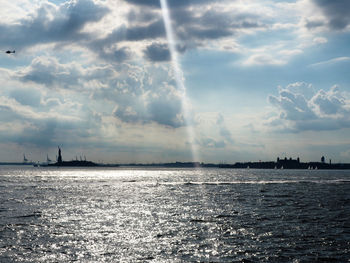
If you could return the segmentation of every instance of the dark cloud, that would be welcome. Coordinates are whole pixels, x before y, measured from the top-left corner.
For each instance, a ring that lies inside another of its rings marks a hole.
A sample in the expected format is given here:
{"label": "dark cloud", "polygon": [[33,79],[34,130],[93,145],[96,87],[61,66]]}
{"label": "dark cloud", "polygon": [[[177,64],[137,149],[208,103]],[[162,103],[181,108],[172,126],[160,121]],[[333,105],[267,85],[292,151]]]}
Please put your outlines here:
{"label": "dark cloud", "polygon": [[150,22],[146,24],[141,22],[136,22],[129,26],[123,25],[115,29],[109,34],[105,37],[97,40],[91,41],[90,45],[92,49],[99,49],[108,48],[117,43],[124,41],[137,41],[151,39],[160,38],[165,38],[166,35],[163,21],[161,17],[157,16],[155,20]]}
{"label": "dark cloud", "polygon": [[130,49],[125,47],[121,48],[118,48],[117,44],[126,41],[138,41],[154,39],[162,38],[164,39],[166,35],[163,20],[159,19],[146,25],[143,24],[138,26],[138,22],[128,27],[123,25],[113,31],[105,37],[97,40],[93,40],[87,44],[90,50],[95,53],[104,60],[111,62],[115,62],[119,63],[124,61],[128,59],[132,56]]}
{"label": "dark cloud", "polygon": [[[27,18],[21,20],[14,25],[8,25],[4,24],[0,25],[0,30],[7,38],[0,38],[0,46],[6,48],[11,47],[17,49],[25,48],[40,44],[51,43],[55,43],[57,47],[74,43],[74,44],[89,48],[91,52],[95,53],[102,59],[106,61],[119,63],[127,60],[130,56],[130,52],[128,48],[124,47],[118,47],[116,43],[126,40],[133,40],[142,39],[147,36],[154,37],[156,33],[151,33],[158,30],[157,28],[162,24],[149,25],[147,28],[138,26],[128,29],[125,27],[118,28],[105,38],[97,39],[96,34],[80,32],[82,29],[90,23],[99,21],[111,11],[104,6],[97,4],[91,0],[79,0],[77,1],[70,1],[57,7],[53,4],[45,3],[41,5],[38,9]],[[50,75],[33,75],[27,77],[36,82],[49,82]]]}
{"label": "dark cloud", "polygon": [[325,22],[324,24],[324,21],[319,20],[315,20],[309,21],[311,20],[306,20],[305,25],[308,29],[312,29],[324,26]]}
{"label": "dark cloud", "polygon": [[[91,0],[79,0],[68,2],[59,6],[45,2],[34,12],[26,18],[19,21],[15,24],[0,24],[0,30],[5,37],[0,39],[0,46],[6,48],[11,47],[18,49],[46,43],[55,43],[57,47],[73,44],[87,48],[101,59],[113,63],[121,63],[130,59],[136,54],[130,47],[126,46],[124,42],[155,41],[146,48],[145,56],[154,61],[165,61],[169,59],[166,49],[162,47],[157,48],[157,43],[166,41],[166,33],[161,12],[153,7],[159,6],[160,1],[146,1],[128,0],[132,7],[126,17],[126,22],[104,37],[99,37],[98,33],[88,33],[81,30],[90,23],[100,21],[110,10],[106,7]],[[174,29],[178,43],[178,51],[182,52],[199,46],[206,45],[206,41],[215,40],[231,36],[242,29],[260,28],[264,26],[259,22],[259,17],[246,13],[238,13],[220,10],[207,0],[198,0],[189,1],[182,0],[178,1],[169,1]],[[33,75],[32,80],[47,82],[44,76]]]}
{"label": "dark cloud", "polygon": [[[0,30],[5,37],[0,39],[0,47],[19,49],[47,43],[53,43],[60,47],[74,43],[76,45],[87,48],[101,59],[113,63],[121,63],[130,59],[136,54],[130,47],[125,45],[126,41],[140,42],[145,40],[155,42],[147,47],[145,53],[148,58],[155,61],[164,61],[168,59],[165,48],[156,48],[156,43],[166,41],[166,36],[163,19],[160,11],[153,7],[159,7],[159,0],[152,1],[126,0],[131,6],[129,13],[122,19],[126,19],[125,23],[103,37],[99,37],[98,32],[94,33],[83,32],[82,29],[92,22],[97,22],[110,12],[106,6],[96,3],[92,0],[78,0],[67,2],[58,6],[45,2],[35,11],[25,18],[20,20],[15,24],[0,24]],[[178,42],[178,52],[184,52],[189,49],[205,45],[207,41],[215,40],[231,36],[241,29],[259,28],[263,27],[258,16],[247,13],[238,13],[219,9],[209,0],[180,0],[176,1],[169,1],[174,29]],[[44,76],[32,76],[34,80],[47,82]]]}
{"label": "dark cloud", "polygon": [[[234,35],[239,31],[243,29],[256,29],[266,27],[260,21],[260,17],[249,13],[238,13],[219,9],[212,5],[212,1],[169,1],[172,21],[177,40],[181,47],[185,47],[182,52],[190,48],[194,48],[200,46],[205,45],[205,40],[216,40]],[[166,38],[163,20],[160,12],[154,12],[151,7],[159,6],[160,1],[146,1],[128,0],[127,2],[135,5],[128,15],[128,20],[130,24],[128,27],[124,26],[123,29],[119,29],[109,36],[108,39],[113,39],[116,41],[121,41],[125,40],[132,41],[149,40],[156,39],[156,41]],[[140,15],[144,11],[146,15]]]}
{"label": "dark cloud", "polygon": [[147,9],[137,10],[132,9],[128,14],[127,17],[128,22],[132,24],[135,23],[150,23],[154,21],[159,19],[161,16],[159,13],[152,10]]}
{"label": "dark cloud", "polygon": [[68,32],[77,32],[83,28],[87,23],[92,22],[97,22],[110,11],[105,7],[95,4],[95,2],[91,0],[77,0],[79,1],[69,3],[61,7],[66,15],[66,19],[59,24],[62,24],[62,29]]}
{"label": "dark cloud", "polygon": [[180,37],[181,35],[183,39],[190,39],[192,38],[200,40],[200,39],[204,40],[205,39],[218,39],[223,37],[232,35],[233,33],[230,29],[226,28],[202,28],[198,27],[194,26],[196,27],[187,27],[185,33],[186,34],[180,34]]}
{"label": "dark cloud", "polygon": [[156,62],[166,61],[170,60],[171,56],[170,57],[170,52],[168,48],[168,46],[169,45],[165,44],[154,43],[149,46],[148,46],[144,52],[147,58],[151,60],[152,61],[158,61]]}
{"label": "dark cloud", "polygon": [[249,13],[235,13],[231,11],[224,11],[217,9],[210,9],[203,13],[201,17],[199,17],[200,24],[211,25],[218,29],[224,27],[232,29],[245,28],[252,28],[261,27],[259,21],[260,17]]}
{"label": "dark cloud", "polygon": [[80,30],[88,23],[98,21],[110,11],[107,8],[96,4],[91,0],[80,0],[76,1],[68,2],[58,8],[55,5],[47,3],[43,4],[37,11],[26,18],[13,25],[1,24],[0,29],[1,34],[6,37],[0,38],[0,46],[5,47],[24,48],[39,44],[55,42],[71,42],[91,38],[85,33],[81,33]]}
{"label": "dark cloud", "polygon": [[115,46],[112,48],[111,48],[108,50],[107,51],[103,49],[94,49],[93,52],[97,53],[101,59],[102,59],[109,62],[114,62],[119,63],[123,62],[131,57],[131,53],[129,49],[127,47],[119,48]]}
{"label": "dark cloud", "polygon": [[337,30],[341,30],[347,27],[350,23],[350,1],[346,0],[313,0],[314,3],[322,9],[323,13],[327,16],[328,20],[328,26],[332,29]]}
{"label": "dark cloud", "polygon": [[216,9],[210,9],[210,10],[200,14],[183,9],[178,9],[173,11],[172,18],[173,18],[177,35],[182,41],[195,41],[208,40],[213,40],[235,35],[239,30],[244,29],[261,28],[266,26],[259,22],[259,17],[246,13],[240,13],[236,14],[232,12],[229,12]]}
{"label": "dark cloud", "polygon": [[135,41],[147,39],[152,39],[160,37],[165,37],[165,31],[164,24],[162,20],[158,20],[146,26],[134,26],[127,29],[125,33],[125,40],[131,41]]}
{"label": "dark cloud", "polygon": [[[180,7],[207,3],[213,2],[210,0],[171,0],[169,1],[167,0],[169,7]],[[132,4],[144,6],[156,7],[160,8],[160,0],[124,0]]]}

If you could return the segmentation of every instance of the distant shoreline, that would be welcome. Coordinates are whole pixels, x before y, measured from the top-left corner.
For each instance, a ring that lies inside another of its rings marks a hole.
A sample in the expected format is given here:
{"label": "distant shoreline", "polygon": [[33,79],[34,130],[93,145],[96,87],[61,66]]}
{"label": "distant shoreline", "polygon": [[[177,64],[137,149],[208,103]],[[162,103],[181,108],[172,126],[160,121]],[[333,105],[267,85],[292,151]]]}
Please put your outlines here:
{"label": "distant shoreline", "polygon": [[81,161],[86,165],[58,165],[54,163],[50,164],[40,164],[32,162],[22,163],[24,162],[0,162],[0,166],[6,165],[13,166],[31,166],[54,167],[148,167],[171,168],[213,168],[236,169],[291,169],[306,170],[304,169],[314,170],[318,169],[323,170],[350,170],[350,163],[335,163],[333,164],[321,162],[298,162],[287,160],[282,160],[278,162],[268,161],[270,162],[237,162],[233,164],[223,164],[192,162],[182,162],[160,163],[153,163],[149,164],[139,163],[115,164],[110,164],[92,163],[95,165],[88,165],[84,163],[89,163],[89,164],[93,162]]}
{"label": "distant shoreline", "polygon": [[[212,168],[235,169],[294,169],[303,170],[307,169],[312,170],[350,170],[350,163],[336,163],[332,164],[319,162],[308,162],[304,163],[288,162],[271,162],[237,162],[234,164],[218,164],[210,163],[188,162],[157,163],[146,164],[142,163],[114,164],[96,164],[90,167],[139,167],[172,168]],[[67,165],[43,164],[32,163],[10,162],[0,162],[0,166],[6,165],[13,166],[31,166],[54,167],[80,167],[80,165],[65,166]],[[85,167],[89,167],[89,165],[82,165],[81,167]]]}

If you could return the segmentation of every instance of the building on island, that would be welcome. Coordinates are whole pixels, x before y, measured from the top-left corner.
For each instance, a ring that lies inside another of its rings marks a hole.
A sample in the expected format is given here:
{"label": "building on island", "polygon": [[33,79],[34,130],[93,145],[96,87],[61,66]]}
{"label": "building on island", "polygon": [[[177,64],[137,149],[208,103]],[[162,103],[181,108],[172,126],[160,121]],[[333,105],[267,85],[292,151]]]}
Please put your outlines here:
{"label": "building on island", "polygon": [[59,146],[58,148],[58,153],[57,162],[53,164],[48,164],[48,166],[56,166],[73,167],[88,167],[97,166],[99,165],[91,161],[81,160],[63,161],[61,148]]}

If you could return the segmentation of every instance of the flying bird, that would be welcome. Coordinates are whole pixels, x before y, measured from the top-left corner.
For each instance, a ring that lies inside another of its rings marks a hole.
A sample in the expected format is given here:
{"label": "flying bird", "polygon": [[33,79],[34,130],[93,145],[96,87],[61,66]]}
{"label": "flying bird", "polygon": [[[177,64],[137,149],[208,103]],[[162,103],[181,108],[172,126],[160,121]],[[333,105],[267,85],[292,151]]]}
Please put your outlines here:
{"label": "flying bird", "polygon": [[9,50],[4,53],[8,54],[15,53],[15,50],[11,51]]}

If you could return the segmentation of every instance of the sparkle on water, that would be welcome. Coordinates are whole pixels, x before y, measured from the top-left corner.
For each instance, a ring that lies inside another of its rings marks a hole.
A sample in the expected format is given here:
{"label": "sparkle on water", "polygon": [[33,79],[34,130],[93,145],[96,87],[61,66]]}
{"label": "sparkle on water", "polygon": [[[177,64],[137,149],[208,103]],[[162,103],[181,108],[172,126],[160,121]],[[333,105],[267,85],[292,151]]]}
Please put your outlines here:
{"label": "sparkle on water", "polygon": [[350,171],[317,171],[204,169],[200,171],[193,169],[104,169],[100,168],[80,169],[22,168],[0,167],[0,262],[201,262],[318,262],[323,261],[344,262],[350,258]]}

